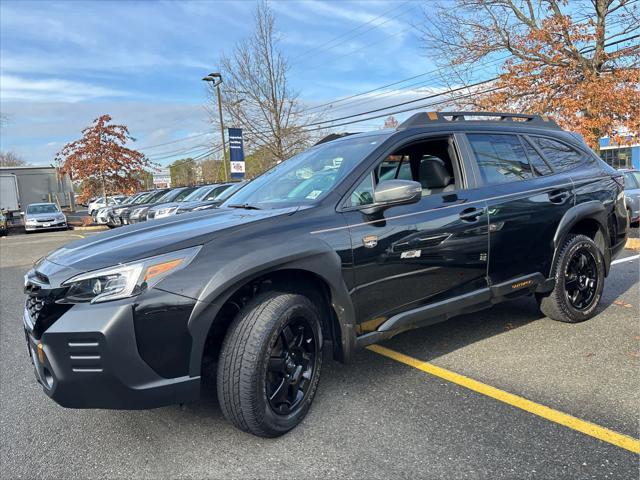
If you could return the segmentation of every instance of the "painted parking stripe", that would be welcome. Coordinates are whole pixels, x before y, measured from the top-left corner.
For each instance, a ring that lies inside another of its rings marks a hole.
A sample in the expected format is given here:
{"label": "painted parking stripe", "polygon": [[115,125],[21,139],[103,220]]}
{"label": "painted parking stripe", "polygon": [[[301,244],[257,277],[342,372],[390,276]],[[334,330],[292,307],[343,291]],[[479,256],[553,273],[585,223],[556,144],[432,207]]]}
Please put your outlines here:
{"label": "painted parking stripe", "polygon": [[516,395],[507,392],[429,363],[414,358],[379,345],[372,345],[365,347],[376,353],[466,388],[559,424],[632,452],[640,454],[640,440],[628,436],[575,417]]}
{"label": "painted parking stripe", "polygon": [[637,259],[640,258],[640,254],[636,254],[638,255],[635,255],[623,258],[618,259],[611,262],[611,265],[617,264],[625,262],[629,262]]}

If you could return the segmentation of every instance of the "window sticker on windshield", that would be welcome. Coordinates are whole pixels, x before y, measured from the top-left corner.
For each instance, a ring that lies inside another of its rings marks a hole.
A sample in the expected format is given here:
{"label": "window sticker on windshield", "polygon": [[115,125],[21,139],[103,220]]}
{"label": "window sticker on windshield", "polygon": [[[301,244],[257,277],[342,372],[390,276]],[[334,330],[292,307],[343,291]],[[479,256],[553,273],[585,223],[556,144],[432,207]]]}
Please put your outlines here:
{"label": "window sticker on windshield", "polygon": [[315,199],[323,192],[320,190],[313,190],[305,197],[308,199]]}

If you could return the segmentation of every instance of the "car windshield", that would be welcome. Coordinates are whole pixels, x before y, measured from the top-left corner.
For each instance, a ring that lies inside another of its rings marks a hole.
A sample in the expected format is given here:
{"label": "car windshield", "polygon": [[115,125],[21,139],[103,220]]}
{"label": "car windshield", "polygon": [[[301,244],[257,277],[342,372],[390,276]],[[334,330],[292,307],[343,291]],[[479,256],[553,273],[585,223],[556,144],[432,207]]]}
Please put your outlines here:
{"label": "car windshield", "polygon": [[232,186],[229,185],[222,185],[213,189],[209,192],[207,194],[202,200],[205,201],[211,201],[217,199],[222,196],[222,193],[227,190]]}
{"label": "car windshield", "polygon": [[58,213],[59,211],[56,205],[52,204],[42,204],[40,205],[29,205],[27,211],[28,214],[41,214]]}
{"label": "car windshield", "polygon": [[225,200],[227,199],[237,191],[246,185],[247,185],[248,182],[240,182],[234,184],[228,188],[226,189],[215,198],[218,200]]}
{"label": "car windshield", "polygon": [[206,185],[196,189],[195,191],[191,192],[188,196],[183,199],[184,202],[197,201],[201,200],[211,189],[215,188],[215,185]]}
{"label": "car windshield", "polygon": [[148,192],[146,193],[145,193],[136,198],[132,203],[133,204],[140,204],[144,202],[151,197],[153,192]]}
{"label": "car windshield", "polygon": [[157,202],[166,195],[166,194],[171,191],[161,190],[163,191],[151,192],[149,196],[145,198],[144,203],[155,203]]}
{"label": "car windshield", "polygon": [[338,182],[342,179],[370,153],[382,143],[389,135],[373,134],[364,136],[350,137],[321,144],[316,146],[280,163],[251,182],[237,192],[222,205],[225,206],[253,206],[257,208],[277,208],[290,205],[313,204],[329,193]]}
{"label": "car windshield", "polygon": [[155,201],[160,203],[172,201],[175,196],[181,191],[179,190],[168,190],[163,194],[156,198]]}
{"label": "car windshield", "polygon": [[190,187],[184,189],[177,194],[173,199],[174,202],[181,202],[185,201],[190,194],[194,192],[198,188],[194,187]]}

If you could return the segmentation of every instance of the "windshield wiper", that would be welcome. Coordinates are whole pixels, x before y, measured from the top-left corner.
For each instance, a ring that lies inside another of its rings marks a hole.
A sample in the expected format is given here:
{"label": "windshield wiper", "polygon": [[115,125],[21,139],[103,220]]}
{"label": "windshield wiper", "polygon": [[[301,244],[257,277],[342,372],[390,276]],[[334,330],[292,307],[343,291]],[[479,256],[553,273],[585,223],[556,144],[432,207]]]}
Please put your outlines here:
{"label": "windshield wiper", "polygon": [[228,207],[233,208],[240,208],[248,210],[260,210],[261,208],[254,205],[252,205],[248,203],[243,203],[245,204],[232,204],[228,205]]}

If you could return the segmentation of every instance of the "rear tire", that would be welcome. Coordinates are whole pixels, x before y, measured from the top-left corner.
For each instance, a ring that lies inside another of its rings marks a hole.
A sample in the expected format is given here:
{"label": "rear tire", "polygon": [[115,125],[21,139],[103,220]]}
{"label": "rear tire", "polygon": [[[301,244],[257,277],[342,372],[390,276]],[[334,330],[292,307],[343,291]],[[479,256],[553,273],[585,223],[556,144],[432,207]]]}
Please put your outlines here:
{"label": "rear tire", "polygon": [[300,423],[307,413],[313,400],[319,380],[322,361],[322,340],[319,313],[311,301],[303,295],[280,292],[266,292],[253,298],[239,313],[231,325],[222,345],[217,374],[217,388],[220,405],[224,416],[234,425],[240,429],[261,437],[277,437],[287,432]]}
{"label": "rear tire", "polygon": [[604,260],[602,254],[592,239],[584,235],[569,235],[562,246],[554,265],[553,272],[555,283],[554,289],[546,294],[536,294],[536,298],[543,314],[554,320],[571,323],[581,322],[593,317],[601,299],[604,282]]}

